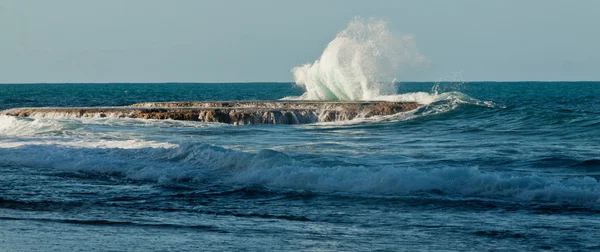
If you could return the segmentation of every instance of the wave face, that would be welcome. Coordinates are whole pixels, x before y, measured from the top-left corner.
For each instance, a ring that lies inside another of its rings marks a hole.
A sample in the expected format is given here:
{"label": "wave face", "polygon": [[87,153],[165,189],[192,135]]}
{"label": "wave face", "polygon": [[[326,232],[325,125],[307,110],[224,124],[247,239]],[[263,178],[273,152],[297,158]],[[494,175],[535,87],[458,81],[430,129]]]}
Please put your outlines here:
{"label": "wave face", "polygon": [[292,70],[295,83],[307,91],[299,97],[292,99],[311,100],[372,100],[380,96],[395,94],[396,89],[395,82],[397,69],[421,63],[424,59],[417,49],[413,36],[397,36],[389,32],[386,27],[386,23],[380,20],[355,18],[345,29],[337,34],[336,38],[329,43],[318,60],[311,64],[296,67]]}
{"label": "wave face", "polygon": [[[0,163],[22,166],[44,168],[51,167],[59,171],[74,173],[82,173],[95,176],[121,176],[127,179],[154,182],[167,186],[183,181],[198,184],[214,183],[221,185],[250,187],[259,186],[275,191],[296,190],[300,192],[309,190],[318,193],[353,193],[361,197],[406,196],[418,194],[459,198],[476,197],[489,200],[503,200],[515,202],[562,203],[584,206],[594,206],[600,204],[600,183],[595,178],[587,177],[563,179],[546,176],[513,174],[505,172],[487,172],[474,168],[438,168],[427,170],[405,167],[383,166],[377,167],[355,166],[323,166],[303,162],[278,151],[263,149],[254,154],[201,143],[160,146],[155,143],[138,141],[134,143],[109,146],[91,143],[84,145],[57,144],[32,142],[19,148],[3,149]],[[22,159],[23,155],[29,155],[31,159]]]}

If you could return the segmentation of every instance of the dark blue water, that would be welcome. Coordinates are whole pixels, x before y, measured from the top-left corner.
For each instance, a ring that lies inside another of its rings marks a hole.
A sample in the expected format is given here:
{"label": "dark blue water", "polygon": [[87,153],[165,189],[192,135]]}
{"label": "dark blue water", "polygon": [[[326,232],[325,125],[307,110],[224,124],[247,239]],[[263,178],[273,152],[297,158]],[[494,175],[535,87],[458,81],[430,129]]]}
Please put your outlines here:
{"label": "dark blue water", "polygon": [[[386,118],[307,125],[262,125],[234,126],[212,123],[119,119],[20,118],[0,116],[0,251],[76,251],[319,250],[351,251],[364,250],[600,250],[600,82],[551,83],[519,82],[511,83],[481,82],[476,83],[403,83],[398,86],[399,93],[438,92],[435,100],[418,110]],[[288,83],[212,84],[171,84],[0,85],[0,109],[43,106],[118,106],[150,101],[237,100],[271,100],[302,94],[302,90]]]}

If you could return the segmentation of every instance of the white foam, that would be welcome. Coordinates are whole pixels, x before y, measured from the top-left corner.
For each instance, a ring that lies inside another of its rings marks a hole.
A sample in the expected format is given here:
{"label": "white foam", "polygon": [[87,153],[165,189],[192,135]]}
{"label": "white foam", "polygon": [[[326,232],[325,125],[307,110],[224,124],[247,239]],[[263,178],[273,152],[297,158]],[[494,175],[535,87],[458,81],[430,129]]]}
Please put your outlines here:
{"label": "white foam", "polygon": [[431,93],[419,92],[391,95],[382,96],[376,97],[372,100],[388,101],[393,102],[414,102],[425,105],[431,104],[436,102],[444,101],[457,104],[468,104],[487,107],[494,108],[503,108],[504,106],[495,103],[491,101],[484,101],[473,98],[463,93],[455,91],[441,93],[435,92]]}
{"label": "white foam", "polygon": [[80,123],[90,125],[122,126],[127,127],[164,127],[169,128],[173,127],[190,128],[222,127],[229,126],[229,124],[210,122],[187,121],[179,120],[174,120],[168,119],[164,120],[160,119],[149,119],[127,118],[69,118],[69,120]]}
{"label": "white foam", "polygon": [[392,34],[387,30],[385,22],[373,19],[365,20],[356,17],[344,30],[337,34],[336,38],[328,44],[321,57],[311,64],[295,67],[293,70],[295,82],[307,91],[299,97],[289,97],[285,99],[316,100],[369,100],[384,95],[390,95],[396,93],[395,74],[399,68],[416,65],[425,61],[423,56],[418,52],[414,38],[410,36],[397,36]]}
{"label": "white foam", "polygon": [[58,122],[58,121],[46,119],[31,119],[14,117],[12,116],[0,115],[0,136],[28,136],[62,131],[65,130],[65,125]]}
{"label": "white foam", "polygon": [[34,145],[43,146],[58,146],[84,148],[94,148],[105,149],[109,148],[124,149],[159,148],[174,148],[178,146],[177,144],[166,143],[162,142],[138,140],[95,140],[91,139],[81,140],[67,140],[45,139],[34,139],[36,140],[12,141],[0,141],[0,148],[15,148]]}
{"label": "white foam", "polygon": [[391,95],[387,95],[375,97],[371,100],[381,101],[398,102],[414,102],[425,105],[430,104],[441,99],[441,96],[437,94],[431,94],[424,92],[413,92],[415,93],[410,93]]}
{"label": "white foam", "polygon": [[415,92],[396,95],[381,96],[374,98],[379,101],[402,102],[415,102],[426,105],[411,111],[401,112],[393,115],[379,116],[372,116],[367,118],[359,116],[350,120],[342,120],[330,122],[321,122],[310,125],[307,127],[316,126],[329,126],[352,125],[368,123],[389,122],[396,122],[410,120],[422,117],[445,113],[457,109],[461,105],[471,105],[492,108],[503,108],[505,107],[490,101],[481,101],[459,92],[450,92],[438,94],[437,93],[431,94],[424,92]]}
{"label": "white foam", "polygon": [[144,140],[134,135],[136,133],[116,132],[110,132],[106,133],[89,131],[85,131],[86,122],[80,119],[61,120],[44,118],[24,118],[2,115],[0,115],[0,148],[16,148],[35,145],[42,146],[59,146],[81,148],[112,148],[125,149],[148,148],[173,148],[179,146],[175,144]]}
{"label": "white foam", "polygon": [[226,127],[231,125],[219,123],[213,123],[190,121],[164,120],[124,118],[83,118],[61,117],[40,117],[33,116],[27,118],[3,115],[0,115],[0,137],[4,136],[11,137],[33,137],[48,136],[71,135],[77,135],[79,134],[88,135],[93,133],[84,131],[91,125],[98,125],[124,127],[136,127],[169,128],[173,127],[184,128]]}

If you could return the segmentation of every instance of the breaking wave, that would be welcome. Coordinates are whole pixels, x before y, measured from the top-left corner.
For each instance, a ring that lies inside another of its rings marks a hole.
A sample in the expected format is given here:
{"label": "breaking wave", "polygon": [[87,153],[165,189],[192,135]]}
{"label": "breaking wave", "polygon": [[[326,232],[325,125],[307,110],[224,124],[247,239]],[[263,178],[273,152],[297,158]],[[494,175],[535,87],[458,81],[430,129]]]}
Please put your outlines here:
{"label": "breaking wave", "polygon": [[[147,122],[143,120],[121,119],[120,120],[114,119],[110,120],[104,119],[97,120],[85,119],[80,119],[62,120],[43,118],[24,118],[2,115],[0,115],[0,148],[15,148],[32,145],[41,146],[60,146],[86,148],[114,148],[125,149],[148,148],[170,148],[178,146],[173,144],[140,139],[134,135],[122,132],[118,133],[114,132],[108,132],[104,133],[87,131],[85,128],[96,125],[119,126],[159,126],[170,125],[165,122],[154,120]],[[179,126],[187,124],[180,123]],[[4,140],[5,136],[9,139]]]}
{"label": "breaking wave", "polygon": [[391,95],[396,93],[396,74],[399,69],[422,64],[425,60],[417,49],[414,37],[410,36],[398,36],[391,33],[387,30],[386,23],[381,20],[356,18],[348,24],[347,28],[337,34],[336,38],[329,43],[318,60],[311,64],[307,64],[293,68],[294,80],[296,84],[304,88],[306,92],[299,97],[290,97],[286,99],[315,100],[372,100],[384,95]]}
{"label": "breaking wave", "polygon": [[[319,166],[297,160],[281,152],[266,149],[255,153],[239,151],[201,143],[181,143],[175,148],[145,148],[133,149],[50,146],[24,146],[20,148],[0,148],[0,165],[12,165],[49,168],[64,172],[69,172],[121,176],[127,179],[147,181],[168,184],[176,182],[205,183],[215,183],[246,186],[257,185],[277,190],[308,190],[326,193],[340,192],[379,195],[404,196],[422,192],[453,197],[476,197],[517,201],[555,202],[579,205],[600,205],[600,184],[597,179],[590,177],[574,177],[565,179],[535,175],[526,175],[507,172],[488,172],[473,168],[438,168],[425,170],[412,168],[389,166],[374,168],[359,166]],[[31,158],[23,159],[24,154]]]}

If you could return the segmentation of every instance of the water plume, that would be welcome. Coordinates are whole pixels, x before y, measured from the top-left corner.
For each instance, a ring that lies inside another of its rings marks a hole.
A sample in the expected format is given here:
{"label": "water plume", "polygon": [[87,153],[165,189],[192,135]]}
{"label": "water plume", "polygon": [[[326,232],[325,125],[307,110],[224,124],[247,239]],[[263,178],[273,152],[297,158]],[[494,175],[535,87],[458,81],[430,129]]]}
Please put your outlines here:
{"label": "water plume", "polygon": [[372,100],[385,95],[391,95],[396,93],[396,73],[401,69],[413,66],[424,62],[424,57],[419,53],[413,36],[398,36],[389,32],[384,21],[373,19],[364,19],[357,17],[330,42],[320,57],[313,64],[307,64],[293,68],[294,82],[306,90],[304,94],[299,97],[294,97],[289,99],[312,100]]}

